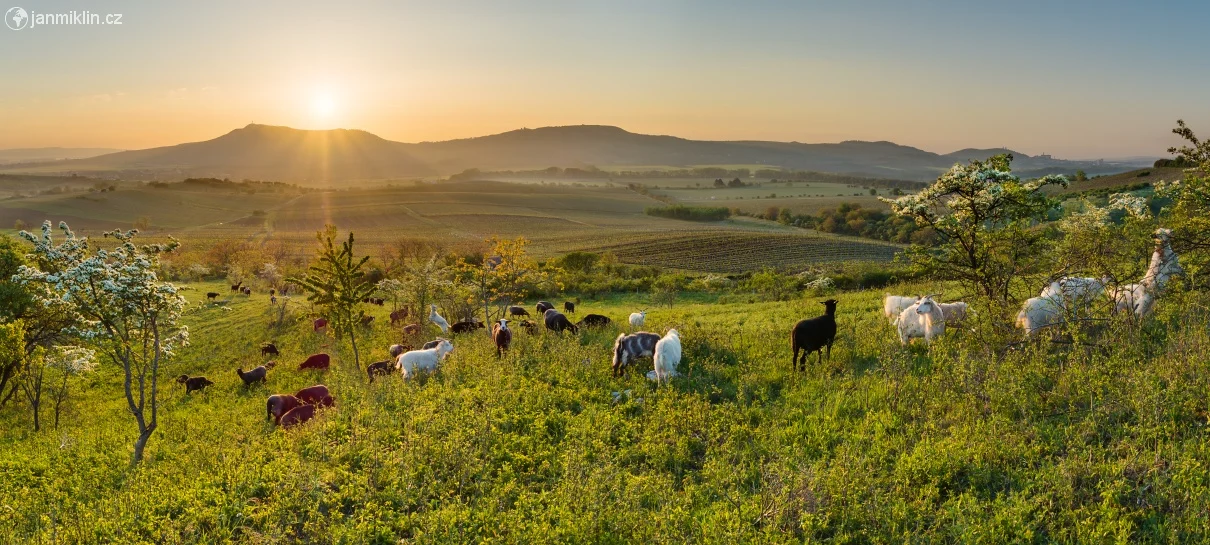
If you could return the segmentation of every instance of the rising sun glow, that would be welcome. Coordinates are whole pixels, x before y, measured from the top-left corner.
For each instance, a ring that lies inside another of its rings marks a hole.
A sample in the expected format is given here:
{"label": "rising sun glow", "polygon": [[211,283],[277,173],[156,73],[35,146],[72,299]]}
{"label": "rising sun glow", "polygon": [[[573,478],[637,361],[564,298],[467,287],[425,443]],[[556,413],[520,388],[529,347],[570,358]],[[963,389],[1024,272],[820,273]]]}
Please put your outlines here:
{"label": "rising sun glow", "polygon": [[337,113],[338,106],[335,97],[329,93],[317,93],[312,97],[310,106],[313,118],[318,122],[329,122],[333,121]]}

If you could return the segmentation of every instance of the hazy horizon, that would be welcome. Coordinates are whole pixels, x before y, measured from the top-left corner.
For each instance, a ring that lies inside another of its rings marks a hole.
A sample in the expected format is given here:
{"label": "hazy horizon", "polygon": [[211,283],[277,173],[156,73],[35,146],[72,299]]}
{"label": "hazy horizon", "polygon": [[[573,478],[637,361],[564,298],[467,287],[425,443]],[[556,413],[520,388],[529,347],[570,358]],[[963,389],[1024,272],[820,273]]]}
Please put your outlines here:
{"label": "hazy horizon", "polygon": [[1018,3],[1012,6],[941,2],[922,7],[880,1],[850,2],[840,6],[811,3],[623,2],[476,2],[320,5],[215,3],[191,8],[112,1],[87,3],[67,1],[22,6],[31,12],[50,13],[74,10],[122,14],[122,26],[43,26],[18,30],[0,27],[0,71],[0,83],[0,148],[85,147],[140,149],[211,139],[253,122],[307,129],[352,128],[400,142],[437,141],[555,125],[614,125],[635,133],[671,135],[695,140],[890,141],[938,153],[997,147],[1072,159],[1160,156],[1177,140],[1169,131],[1181,117],[1197,131],[1210,132],[1210,65],[1199,52],[1198,22],[1210,19],[1210,5],[1174,1],[1141,5],[1124,2]]}

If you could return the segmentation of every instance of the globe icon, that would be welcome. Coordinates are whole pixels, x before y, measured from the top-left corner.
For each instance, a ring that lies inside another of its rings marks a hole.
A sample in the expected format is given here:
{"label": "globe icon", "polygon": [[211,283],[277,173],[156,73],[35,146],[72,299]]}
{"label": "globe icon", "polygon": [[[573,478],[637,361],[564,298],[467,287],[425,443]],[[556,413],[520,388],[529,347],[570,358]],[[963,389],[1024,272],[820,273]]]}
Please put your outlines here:
{"label": "globe icon", "polygon": [[28,22],[28,14],[22,7],[13,7],[6,12],[5,21],[9,28],[15,30],[20,30],[24,28]]}

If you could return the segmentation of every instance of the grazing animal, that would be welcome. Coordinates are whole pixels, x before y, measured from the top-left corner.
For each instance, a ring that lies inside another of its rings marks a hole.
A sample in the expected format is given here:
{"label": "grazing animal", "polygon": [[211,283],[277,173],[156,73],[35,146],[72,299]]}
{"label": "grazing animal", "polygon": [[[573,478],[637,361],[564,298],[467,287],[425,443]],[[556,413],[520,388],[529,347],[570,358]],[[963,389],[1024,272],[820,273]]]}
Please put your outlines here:
{"label": "grazing animal", "polygon": [[905,345],[909,343],[912,338],[924,338],[926,343],[931,343],[933,339],[943,334],[945,330],[946,320],[941,307],[932,299],[933,295],[923,297],[916,303],[902,312],[897,323],[897,327],[901,343]]}
{"label": "grazing animal", "polygon": [[219,293],[215,292],[208,292],[207,291],[206,296],[208,300],[212,300],[216,299],[219,295]]}
{"label": "grazing animal", "polygon": [[182,374],[175,380],[186,387],[186,394],[193,392],[194,391],[199,391],[213,384],[213,382],[204,377],[192,377]]}
{"label": "grazing animal", "polygon": [[320,353],[309,356],[300,366],[299,370],[313,369],[328,370],[330,363],[330,356],[325,353]]}
{"label": "grazing animal", "polygon": [[640,328],[644,325],[646,312],[645,310],[644,310],[630,314],[629,319],[629,323],[632,328]]}
{"label": "grazing animal", "polygon": [[509,316],[522,316],[529,317],[530,315],[524,307],[514,305],[509,307]]}
{"label": "grazing animal", "polygon": [[1043,289],[1039,297],[1048,298],[1059,298],[1086,303],[1101,295],[1109,282],[1110,278],[1072,277],[1064,277],[1050,283],[1047,287]]}
{"label": "grazing animal", "polygon": [[230,291],[241,291],[242,285],[242,281],[234,285],[231,285],[231,287]]}
{"label": "grazing animal", "polygon": [[565,301],[567,302],[564,302],[564,310],[569,313],[575,313],[575,303],[569,301]]}
{"label": "grazing animal", "polygon": [[[814,351],[819,353],[818,363],[822,363],[825,347],[827,351],[827,357],[830,361],[830,349],[835,339],[837,329],[835,316],[837,301],[831,299],[821,302],[825,307],[825,314],[814,318],[801,320],[793,327],[791,341],[793,354],[792,368],[805,370],[807,356]],[[799,355],[801,349],[802,353],[801,362]]]}
{"label": "grazing animal", "polygon": [[597,314],[588,314],[576,324],[580,327],[602,327],[607,326],[612,322],[609,318],[605,316]]}
{"label": "grazing animal", "polygon": [[292,409],[302,404],[297,397],[289,394],[276,394],[270,396],[267,400],[266,406],[267,410],[267,420],[270,419],[274,420],[275,424],[279,424],[282,416]]}
{"label": "grazing animal", "polygon": [[397,357],[401,354],[413,348],[409,345],[398,344],[394,344],[389,347],[389,353],[392,359]]}
{"label": "grazing animal", "polygon": [[423,370],[435,370],[440,361],[453,350],[452,344],[447,340],[440,338],[438,344],[432,348],[406,352],[397,358],[397,366],[403,375],[405,379],[409,379],[417,372]]}
{"label": "grazing animal", "polygon": [[316,318],[313,323],[313,328],[316,333],[327,328],[328,322],[325,318]]}
{"label": "grazing animal", "polygon": [[262,365],[245,372],[242,368],[237,368],[237,373],[246,387],[256,382],[267,383],[267,373],[268,369],[266,366]]}
{"label": "grazing animal", "polygon": [[276,356],[280,355],[278,349],[272,341],[267,343],[263,344],[260,350],[262,356],[267,355],[271,355]]}
{"label": "grazing animal", "polygon": [[492,333],[493,341],[497,349],[497,356],[500,357],[503,351],[510,349],[512,337],[512,332],[507,326],[508,319],[500,319],[497,324],[493,324]]}
{"label": "grazing animal", "polygon": [[544,314],[546,310],[555,308],[552,303],[544,301],[539,301],[536,306],[537,312],[539,314]]}
{"label": "grazing animal", "polygon": [[665,382],[678,375],[677,368],[681,360],[682,348],[678,331],[672,328],[656,345],[654,353],[654,368],[649,377],[659,382]]}
{"label": "grazing animal", "polygon": [[375,376],[385,376],[389,374],[394,370],[396,363],[394,359],[371,363],[371,364],[367,366],[367,372],[371,384],[374,380]]}
{"label": "grazing animal", "polygon": [[252,291],[250,287],[245,287],[240,291],[245,295],[251,295]]}
{"label": "grazing animal", "polygon": [[920,298],[920,296],[911,297],[909,296],[897,296],[886,293],[884,299],[884,316],[888,318],[891,324],[895,324],[903,310],[916,303]]}
{"label": "grazing animal", "polygon": [[370,327],[374,321],[375,317],[370,315],[361,315],[360,322],[361,326],[366,327]]}
{"label": "grazing animal", "polygon": [[1015,320],[1016,326],[1024,330],[1027,337],[1031,337],[1037,332],[1042,329],[1062,322],[1063,311],[1062,307],[1056,298],[1046,297],[1033,297],[1025,301]]}
{"label": "grazing animal", "polygon": [[424,350],[430,349],[437,346],[443,341],[448,341],[448,339],[440,338],[440,337],[427,342],[422,345],[421,349]]}
{"label": "grazing animal", "polygon": [[1157,298],[1161,295],[1172,276],[1185,273],[1179,262],[1179,257],[1170,246],[1171,230],[1162,228],[1156,231],[1154,236],[1156,245],[1147,270],[1140,282],[1126,285],[1110,290],[1109,296],[1114,300],[1116,312],[1131,312],[1138,318],[1143,318],[1150,314]]}
{"label": "grazing animal", "polygon": [[395,325],[399,322],[407,318],[409,314],[408,310],[405,308],[400,308],[402,309],[395,310],[390,313],[390,319],[391,325]]}
{"label": "grazing animal", "polygon": [[619,334],[614,343],[612,362],[612,376],[617,377],[624,376],[626,367],[635,359],[654,355],[655,348],[661,337],[657,334],[646,332],[639,332],[630,335],[624,334]]}
{"label": "grazing animal", "polygon": [[953,302],[949,303],[938,303],[947,325],[958,325],[964,321],[969,309],[969,305],[964,302]]}
{"label": "grazing animal", "polygon": [[326,385],[321,384],[305,388],[296,392],[294,396],[303,404],[311,404],[329,407],[334,405],[334,399]]}
{"label": "grazing animal", "polygon": [[560,333],[565,330],[571,330],[572,333],[578,333],[578,327],[574,324],[563,314],[552,308],[546,310],[544,316],[544,322],[547,329]]}
{"label": "grazing animal", "polygon": [[523,320],[520,324],[521,327],[526,330],[527,333],[532,334],[536,334],[538,331],[538,327],[536,323],[530,320]]}
{"label": "grazing animal", "polygon": [[481,322],[471,320],[473,321],[463,321],[457,322],[451,326],[451,332],[454,334],[458,334],[471,332],[477,329],[484,329],[485,325]]}
{"label": "grazing animal", "polygon": [[414,335],[419,333],[421,329],[420,325],[416,323],[407,325],[403,329],[404,333]]}
{"label": "grazing animal", "polygon": [[301,405],[292,409],[283,415],[278,422],[282,428],[289,428],[306,422],[314,418],[316,411],[316,406],[312,405]]}
{"label": "grazing animal", "polygon": [[442,334],[449,334],[449,324],[444,318],[437,313],[437,308],[435,304],[431,304],[431,311],[429,317],[429,321],[438,327],[442,332]]}

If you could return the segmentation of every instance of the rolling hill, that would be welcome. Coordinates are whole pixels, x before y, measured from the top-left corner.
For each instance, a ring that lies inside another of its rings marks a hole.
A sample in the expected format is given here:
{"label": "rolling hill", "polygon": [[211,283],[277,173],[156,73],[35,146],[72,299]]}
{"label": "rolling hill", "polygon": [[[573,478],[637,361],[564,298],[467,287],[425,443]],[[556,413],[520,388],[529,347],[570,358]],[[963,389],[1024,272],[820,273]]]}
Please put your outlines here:
{"label": "rolling hill", "polygon": [[55,161],[69,159],[81,159],[119,152],[123,150],[107,148],[75,148],[47,147],[45,148],[28,148],[0,149],[0,164]]}
{"label": "rolling hill", "polygon": [[[782,168],[910,180],[930,180],[955,163],[1011,150],[966,150],[942,155],[890,142],[849,141],[821,144],[763,141],[701,141],[663,135],[634,134],[617,127],[589,125],[521,129],[483,137],[411,144],[389,141],[364,131],[343,129],[318,131],[252,124],[210,140],[142,150],[113,153],[85,159],[0,168],[9,172],[105,174],[131,179],[175,179],[204,176],[300,182],[329,182],[439,176],[474,168],[489,170],[598,166],[667,165],[681,167],[705,165],[768,165]],[[1014,152],[1015,168],[1022,170],[1120,172],[1133,166],[1063,160]]]}

